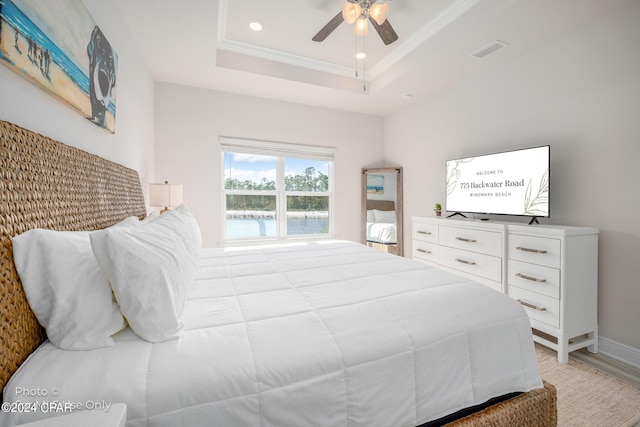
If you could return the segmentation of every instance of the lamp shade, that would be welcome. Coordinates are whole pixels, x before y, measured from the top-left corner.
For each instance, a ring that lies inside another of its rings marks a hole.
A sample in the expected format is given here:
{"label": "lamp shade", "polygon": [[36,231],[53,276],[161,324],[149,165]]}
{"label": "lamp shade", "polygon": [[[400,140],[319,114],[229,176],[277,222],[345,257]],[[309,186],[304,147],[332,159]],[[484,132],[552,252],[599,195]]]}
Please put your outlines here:
{"label": "lamp shade", "polygon": [[362,12],[362,9],[359,4],[355,3],[346,2],[343,7],[342,11],[342,15],[344,20],[347,24],[353,24],[357,18],[359,18]]}
{"label": "lamp shade", "polygon": [[162,184],[150,184],[149,193],[149,202],[150,206],[159,207],[170,208],[179,206],[183,201],[183,184],[169,184],[166,181]]}
{"label": "lamp shade", "polygon": [[354,33],[358,36],[366,36],[368,35],[369,27],[369,23],[367,19],[365,18],[358,18],[354,27]]}
{"label": "lamp shade", "polygon": [[382,25],[388,17],[389,6],[386,2],[382,4],[373,4],[369,9],[369,13],[371,18],[375,20],[378,25]]}

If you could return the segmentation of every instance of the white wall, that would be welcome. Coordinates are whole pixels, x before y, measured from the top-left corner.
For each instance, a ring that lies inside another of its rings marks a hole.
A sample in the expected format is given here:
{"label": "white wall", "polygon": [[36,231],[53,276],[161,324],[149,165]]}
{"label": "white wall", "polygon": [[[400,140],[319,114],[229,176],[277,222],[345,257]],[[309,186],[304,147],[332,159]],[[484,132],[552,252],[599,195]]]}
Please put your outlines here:
{"label": "white wall", "polygon": [[383,118],[245,96],[166,83],[157,83],[155,95],[156,117],[156,180],[184,184],[184,202],[194,213],[201,227],[205,246],[218,246],[222,238],[222,174],[219,136],[337,147],[335,166],[336,191],[335,198],[336,233],[339,238],[358,241],[360,237],[360,175],[362,167],[381,164],[383,151]]}
{"label": "white wall", "polygon": [[153,174],[154,160],[153,155],[154,151],[153,128],[154,119],[153,100],[153,82],[135,46],[131,43],[129,35],[117,10],[107,2],[96,0],[84,0],[84,4],[119,56],[119,64],[117,78],[117,113],[115,134],[111,134],[90,122],[74,110],[62,103],[3,65],[0,65],[0,118],[70,145],[125,165],[138,171],[146,194],[146,183]]}
{"label": "white wall", "polygon": [[[580,29],[569,29],[564,36],[530,50],[520,57],[495,67],[488,65],[483,73],[431,98],[426,102],[385,118],[385,159],[404,166],[404,211],[407,224],[413,215],[432,216],[434,202],[444,202],[444,161],[448,159],[547,144],[551,144],[551,218],[546,223],[595,226],[600,229],[599,258],[599,321],[601,336],[640,350],[640,287],[639,283],[640,226],[636,215],[640,210],[640,82],[640,33],[637,26],[640,21],[640,1],[630,1],[609,15],[602,16]],[[411,253],[410,226],[405,231],[406,253]]]}

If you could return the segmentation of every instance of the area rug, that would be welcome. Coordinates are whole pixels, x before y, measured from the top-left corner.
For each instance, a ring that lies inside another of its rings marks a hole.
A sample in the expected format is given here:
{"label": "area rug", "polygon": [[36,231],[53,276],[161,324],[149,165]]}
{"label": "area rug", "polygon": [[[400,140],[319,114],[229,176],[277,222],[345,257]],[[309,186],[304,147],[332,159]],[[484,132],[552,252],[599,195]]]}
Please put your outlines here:
{"label": "area rug", "polygon": [[579,361],[570,359],[569,364],[565,365],[557,363],[557,355],[554,351],[540,345],[536,344],[536,350],[542,378],[557,387],[558,425],[562,427],[569,426],[612,427],[624,426],[629,427],[637,425],[640,421],[640,390],[623,381],[595,369]]}

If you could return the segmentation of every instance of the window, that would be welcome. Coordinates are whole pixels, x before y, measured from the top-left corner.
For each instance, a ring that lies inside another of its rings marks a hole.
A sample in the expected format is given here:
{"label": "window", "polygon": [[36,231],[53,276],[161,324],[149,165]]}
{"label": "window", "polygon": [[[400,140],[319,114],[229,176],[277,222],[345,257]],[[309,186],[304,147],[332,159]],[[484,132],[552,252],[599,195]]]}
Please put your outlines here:
{"label": "window", "polygon": [[221,138],[223,165],[224,241],[267,239],[281,239],[331,235],[333,231],[332,207],[333,199],[333,161],[335,149],[331,148],[226,138]]}

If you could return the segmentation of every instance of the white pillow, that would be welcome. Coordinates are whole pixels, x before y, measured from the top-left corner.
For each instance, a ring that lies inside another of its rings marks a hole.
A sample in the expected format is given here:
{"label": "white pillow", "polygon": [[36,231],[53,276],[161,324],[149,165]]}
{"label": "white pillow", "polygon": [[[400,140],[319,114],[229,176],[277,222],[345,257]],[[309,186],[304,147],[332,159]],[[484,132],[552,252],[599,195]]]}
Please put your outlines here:
{"label": "white pillow", "polygon": [[194,215],[191,212],[183,203],[172,212],[175,212],[184,215],[182,219],[189,230],[193,240],[191,243],[196,250],[195,256],[196,260],[199,256],[202,245],[202,239],[201,230]]}
{"label": "white pillow", "polygon": [[366,211],[367,217],[366,222],[375,222],[375,218],[373,210],[368,210]]}
{"label": "white pillow", "polygon": [[89,232],[63,232],[40,229],[33,229],[13,238],[13,249],[16,268],[19,274],[29,303],[40,324],[45,327],[49,340],[58,347],[68,350],[86,350],[114,345],[111,336],[125,327],[126,323],[113,297],[111,288],[92,253]]}
{"label": "white pillow", "polygon": [[140,225],[143,221],[140,221],[138,217],[134,216],[129,216],[123,220],[113,225],[113,227],[134,226]]}
{"label": "white pillow", "polygon": [[395,224],[396,222],[396,212],[394,211],[387,211],[375,210],[374,208],[374,212],[375,222],[382,223],[391,223]]}
{"label": "white pillow", "polygon": [[153,220],[158,218],[160,214],[159,213],[158,211],[153,211],[147,215],[144,219],[140,220],[140,223],[145,224],[143,223],[147,223]]}
{"label": "white pillow", "polygon": [[151,342],[161,342],[179,338],[183,325],[179,318],[197,269],[196,244],[193,234],[193,229],[188,216],[180,212],[170,211],[138,227],[116,227],[91,233],[90,237],[93,251],[100,266],[111,284],[121,310],[133,330],[142,338]]}

